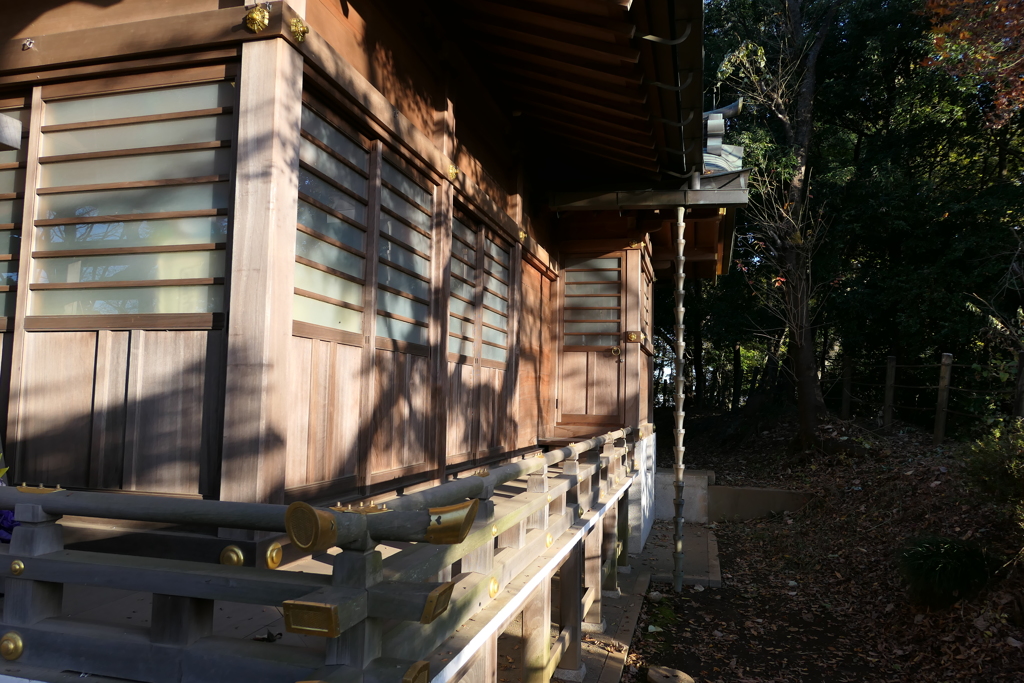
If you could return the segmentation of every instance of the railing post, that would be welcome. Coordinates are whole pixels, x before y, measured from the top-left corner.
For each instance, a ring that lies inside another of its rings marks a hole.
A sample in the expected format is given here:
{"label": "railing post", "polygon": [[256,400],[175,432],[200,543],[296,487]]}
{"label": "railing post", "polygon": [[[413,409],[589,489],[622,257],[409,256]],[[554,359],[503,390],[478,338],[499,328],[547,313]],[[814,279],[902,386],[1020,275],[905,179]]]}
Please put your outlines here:
{"label": "railing post", "polygon": [[[382,620],[378,618],[368,617],[340,634],[339,638],[327,638],[326,665],[346,665],[361,670],[382,654]],[[361,589],[366,589],[383,581],[383,555],[372,546],[365,550],[345,549],[334,557],[333,585],[339,587]]]}
{"label": "railing post", "polygon": [[550,580],[543,580],[526,603],[523,610],[524,670],[523,683],[548,683],[546,676],[551,644],[551,611]]}
{"label": "railing post", "polygon": [[[32,570],[32,558],[53,552],[63,550],[63,528],[55,522],[61,517],[48,514],[37,504],[15,504],[15,519],[21,525],[14,529],[7,558],[13,567],[15,562],[21,563],[22,568],[18,573]],[[63,595],[63,584],[8,577],[5,582],[4,619],[5,624],[27,626],[60,614]]]}
{"label": "railing post", "polygon": [[852,388],[852,363],[849,355],[844,352],[842,364],[842,398],[841,411],[840,415],[843,420],[849,420],[851,416]]}
{"label": "railing post", "polygon": [[1017,373],[1016,393],[1015,398],[1013,415],[1016,417],[1024,417],[1024,351],[1019,351],[1017,359],[1018,364]]}
{"label": "railing post", "polygon": [[601,570],[602,524],[595,524],[591,531],[584,539],[584,585],[591,599],[591,605],[584,617],[585,624],[583,628],[585,632],[603,632],[605,626],[602,615],[601,602]]}
{"label": "railing post", "polygon": [[[568,672],[585,674],[585,669],[581,671],[583,664],[581,647],[582,643],[582,569],[583,543],[577,543],[569,552],[559,571],[559,601],[560,631],[568,632],[568,644],[559,664],[559,669]],[[562,675],[562,680],[582,680],[582,676],[570,678]]]}
{"label": "railing post", "polygon": [[887,430],[891,429],[892,421],[893,403],[896,367],[896,356],[889,356],[887,359],[887,365],[885,385],[885,393],[883,413],[883,427]]}
{"label": "railing post", "polygon": [[950,380],[953,356],[945,352],[942,356],[938,388],[938,395],[933,438],[933,444],[938,445],[943,441],[946,422]]}

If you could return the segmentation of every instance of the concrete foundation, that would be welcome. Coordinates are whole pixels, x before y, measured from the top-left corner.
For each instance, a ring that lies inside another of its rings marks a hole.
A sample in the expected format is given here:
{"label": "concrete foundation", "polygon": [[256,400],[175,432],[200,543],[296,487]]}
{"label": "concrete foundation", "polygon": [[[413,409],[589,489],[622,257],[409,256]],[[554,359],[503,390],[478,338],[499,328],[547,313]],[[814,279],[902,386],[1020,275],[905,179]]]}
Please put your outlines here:
{"label": "concrete foundation", "polygon": [[630,530],[628,552],[634,554],[640,553],[647,541],[655,518],[656,484],[656,433],[637,442],[635,446],[635,456],[642,465],[635,481],[628,494],[628,518]]}

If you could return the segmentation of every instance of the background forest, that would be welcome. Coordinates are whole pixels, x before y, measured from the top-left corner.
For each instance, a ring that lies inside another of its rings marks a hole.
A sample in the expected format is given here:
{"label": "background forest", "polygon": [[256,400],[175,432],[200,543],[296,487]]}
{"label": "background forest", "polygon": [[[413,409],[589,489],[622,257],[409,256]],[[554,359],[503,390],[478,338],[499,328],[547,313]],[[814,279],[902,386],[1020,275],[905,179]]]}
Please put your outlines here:
{"label": "background forest", "polygon": [[[952,435],[968,436],[989,418],[1012,412],[1024,305],[1024,187],[1024,131],[1019,96],[1021,3],[859,0],[838,3],[753,0],[712,0],[706,4],[705,83],[714,85],[705,98],[707,110],[744,97],[743,113],[729,122],[725,142],[745,146],[745,164],[753,168],[751,207],[740,212],[731,271],[716,282],[688,281],[686,297],[688,411],[737,409],[797,397],[800,371],[818,381],[802,392],[817,408],[839,412],[843,369],[852,377],[854,415],[874,419],[881,407],[887,356],[897,357],[896,419],[930,425],[935,412],[938,365],[943,352],[954,356],[949,425]],[[656,404],[660,421],[671,419],[674,337],[671,282],[656,285],[655,333],[658,350]],[[997,5],[1018,23],[1009,38],[981,33],[983,16]],[[799,356],[801,340],[806,348],[802,368]],[[806,331],[799,326],[802,305]]]}

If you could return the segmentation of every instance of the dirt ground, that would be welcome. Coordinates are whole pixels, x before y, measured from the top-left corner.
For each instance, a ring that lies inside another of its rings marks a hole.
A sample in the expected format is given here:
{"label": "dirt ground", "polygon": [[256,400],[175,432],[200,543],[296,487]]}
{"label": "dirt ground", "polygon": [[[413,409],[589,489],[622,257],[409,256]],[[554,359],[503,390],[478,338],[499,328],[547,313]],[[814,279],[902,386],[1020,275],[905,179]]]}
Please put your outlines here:
{"label": "dirt ground", "polygon": [[646,600],[634,637],[623,682],[646,681],[646,667],[660,664],[687,672],[699,683],[758,683],[971,681],[981,683],[1024,682],[1024,568],[1011,563],[983,593],[936,612],[910,604],[895,559],[908,538],[929,534],[973,540],[1002,562],[1014,556],[1022,545],[1021,531],[1006,506],[987,501],[970,489],[961,475],[962,451],[958,445],[931,447],[930,436],[905,427],[887,436],[849,423],[833,422],[821,428],[823,449],[813,453],[791,454],[792,425],[784,423],[758,430],[742,444],[722,443],[722,415],[688,423],[687,436],[697,432],[687,451],[688,467],[715,470],[719,484],[777,487],[812,492],[815,498],[802,510],[770,519],[714,524],[724,581],[721,589],[686,588],[676,595],[666,586],[651,587],[665,593],[660,601]]}

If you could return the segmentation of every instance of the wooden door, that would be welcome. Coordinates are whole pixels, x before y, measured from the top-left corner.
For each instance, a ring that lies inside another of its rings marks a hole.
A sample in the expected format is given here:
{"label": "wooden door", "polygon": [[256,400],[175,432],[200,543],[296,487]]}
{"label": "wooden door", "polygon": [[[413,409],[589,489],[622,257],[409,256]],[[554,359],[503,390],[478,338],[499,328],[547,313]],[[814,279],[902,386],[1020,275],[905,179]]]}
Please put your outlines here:
{"label": "wooden door", "polygon": [[621,425],[624,420],[623,314],[625,303],[624,280],[625,259],[623,251],[604,254],[576,255],[567,257],[562,282],[561,349],[559,400],[560,425]]}

